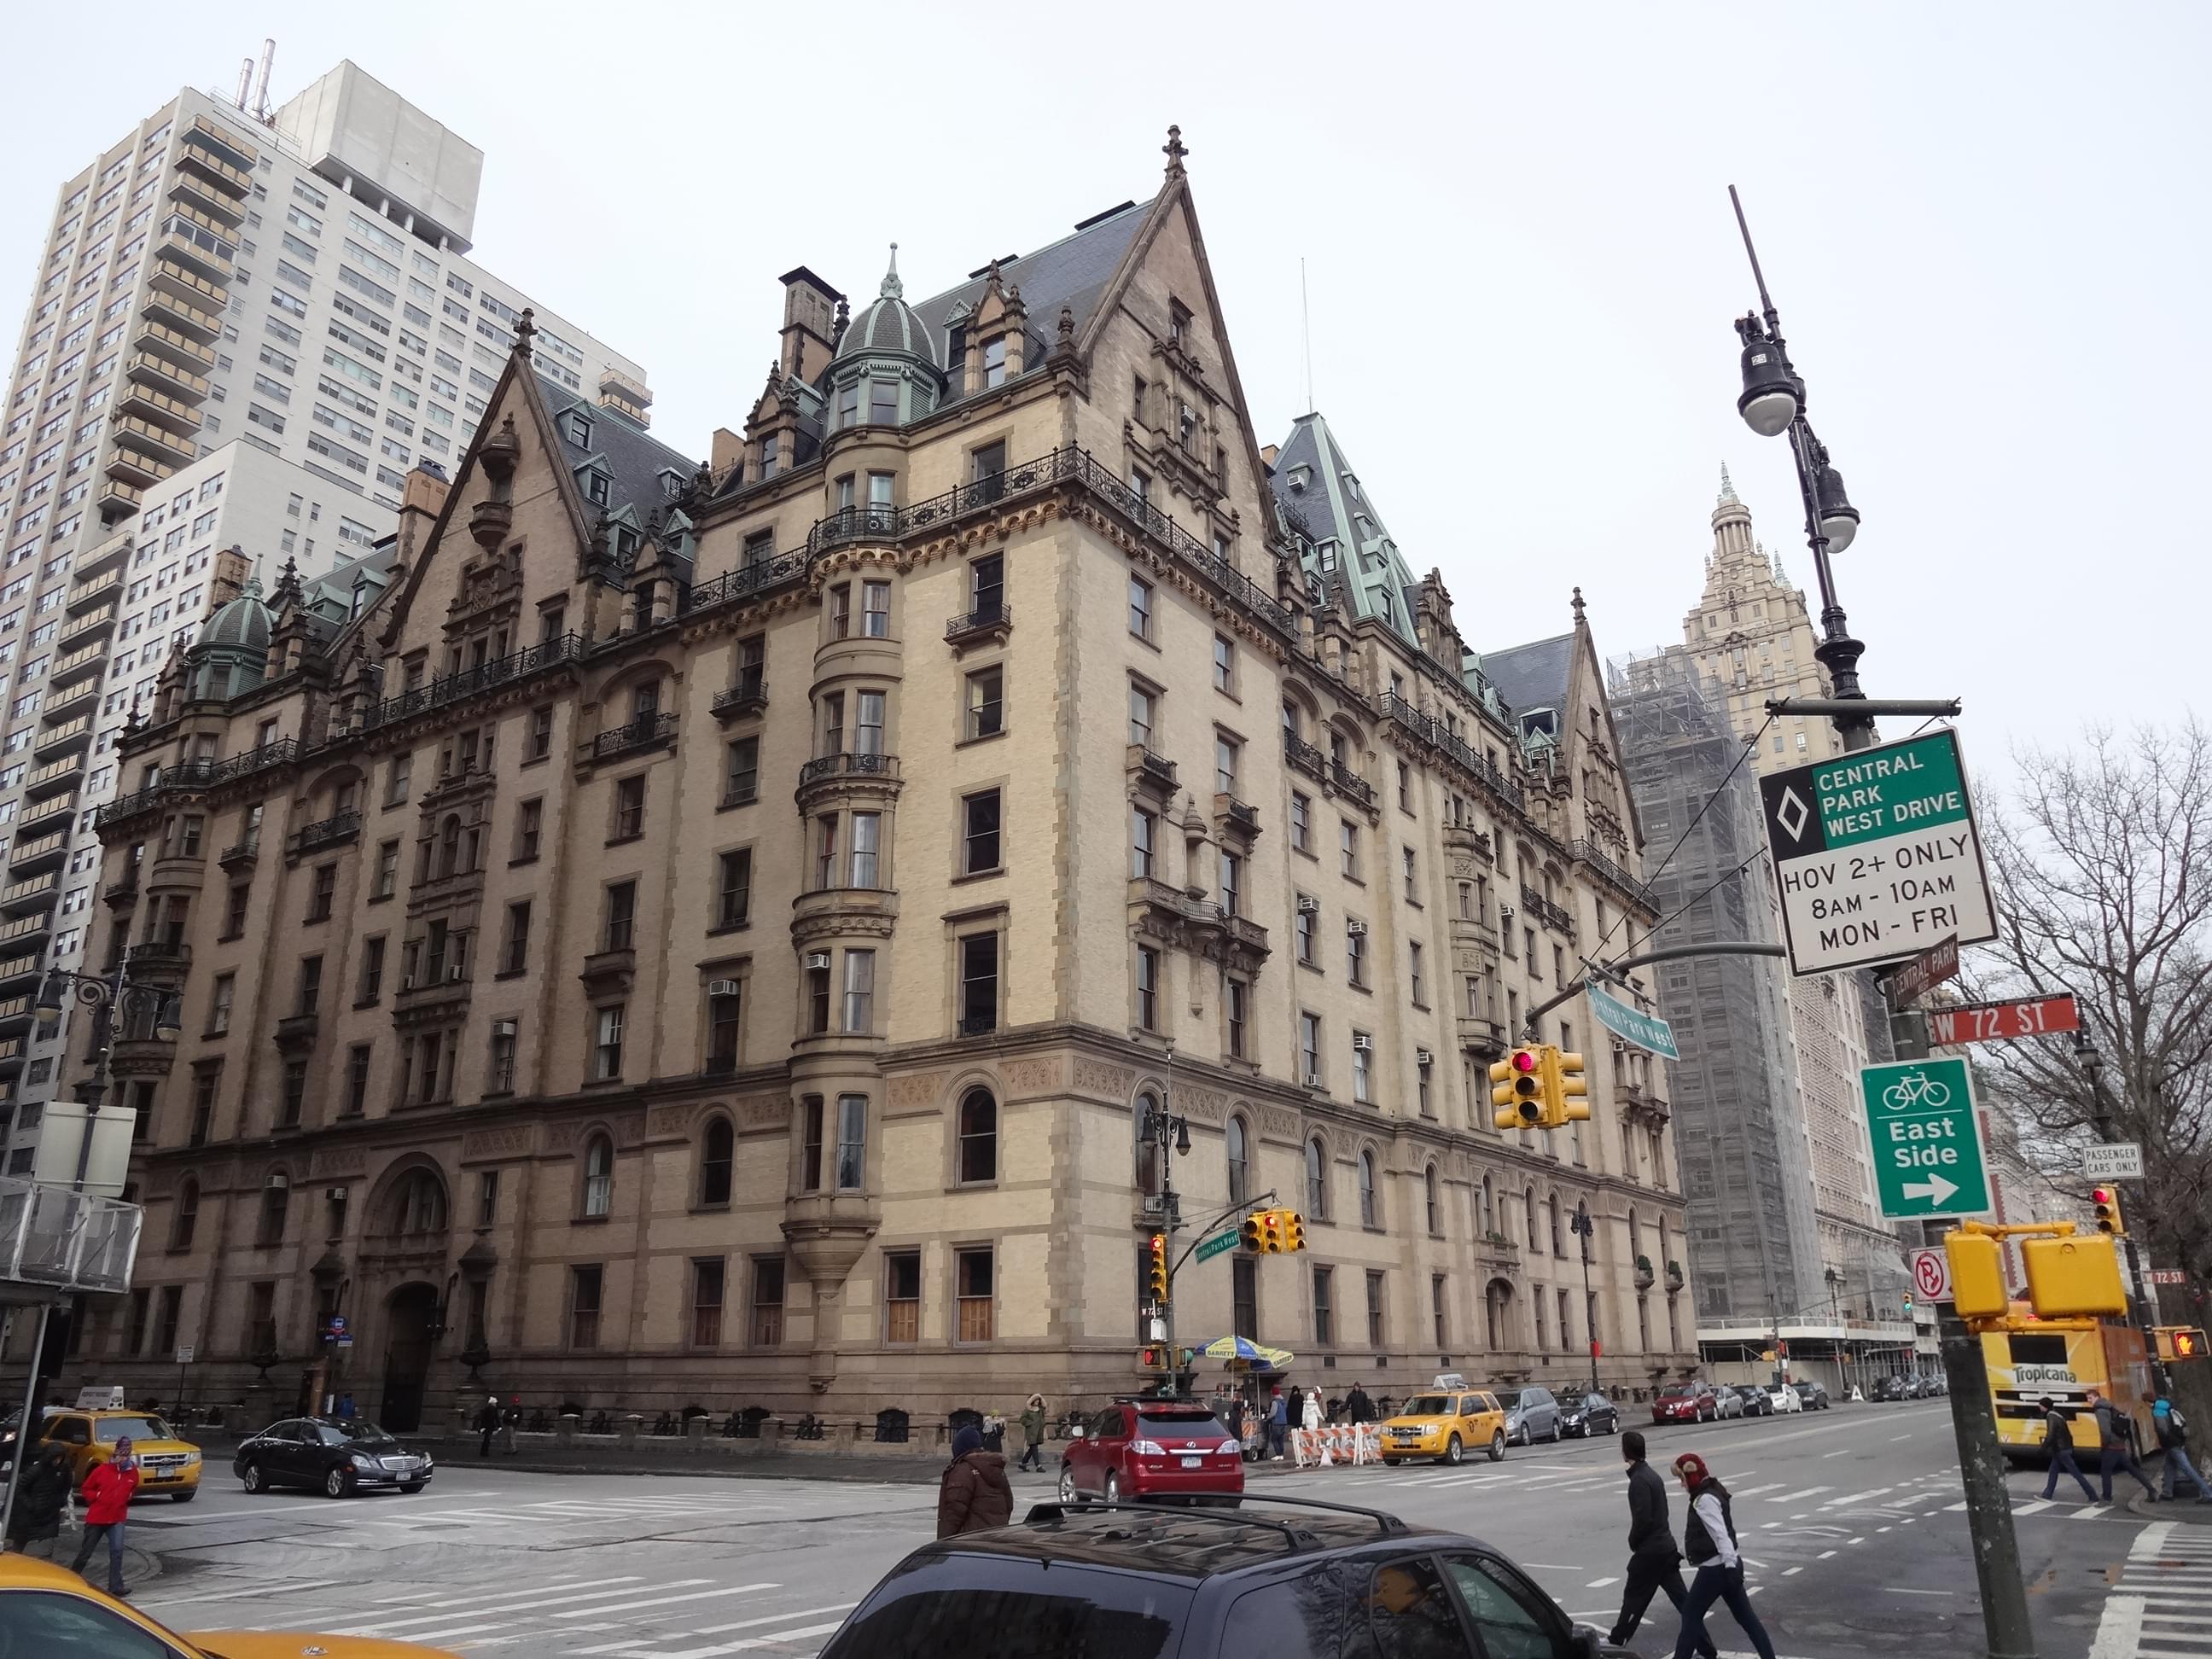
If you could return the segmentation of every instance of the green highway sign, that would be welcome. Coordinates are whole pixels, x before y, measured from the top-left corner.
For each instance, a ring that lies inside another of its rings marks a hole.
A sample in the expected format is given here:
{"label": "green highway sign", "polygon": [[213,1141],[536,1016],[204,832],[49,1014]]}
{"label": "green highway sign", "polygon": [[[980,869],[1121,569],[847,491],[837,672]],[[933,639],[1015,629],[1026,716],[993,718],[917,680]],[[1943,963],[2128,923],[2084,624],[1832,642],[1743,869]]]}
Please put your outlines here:
{"label": "green highway sign", "polygon": [[1984,1213],[1993,1207],[1966,1061],[1941,1058],[1863,1067],[1860,1079],[1874,1158],[1881,1212],[1888,1220]]}
{"label": "green highway sign", "polygon": [[1996,938],[1993,908],[1956,733],[1941,731],[1761,778],[1762,812],[1779,890],[1791,971],[1802,976],[1913,956],[1951,938],[1962,946]]}
{"label": "green highway sign", "polygon": [[1240,1234],[1236,1231],[1224,1231],[1202,1241],[1197,1247],[1193,1259],[1196,1261],[1203,1261],[1235,1248],[1239,1241]]}
{"label": "green highway sign", "polygon": [[1645,1012],[1608,994],[1594,981],[1586,987],[1593,1015],[1601,1025],[1623,1040],[1674,1061],[1680,1059],[1670,1025],[1665,1019]]}

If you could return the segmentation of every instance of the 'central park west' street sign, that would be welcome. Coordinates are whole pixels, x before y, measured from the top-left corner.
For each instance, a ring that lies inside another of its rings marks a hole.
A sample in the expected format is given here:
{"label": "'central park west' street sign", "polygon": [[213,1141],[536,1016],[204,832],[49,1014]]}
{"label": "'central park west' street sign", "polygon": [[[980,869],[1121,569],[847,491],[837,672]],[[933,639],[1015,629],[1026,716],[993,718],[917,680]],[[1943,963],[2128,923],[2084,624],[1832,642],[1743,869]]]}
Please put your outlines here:
{"label": "'central park west' street sign", "polygon": [[1801,976],[1911,956],[1954,935],[1962,946],[1996,937],[1993,911],[1956,735],[1943,731],[1767,776],[1760,780],[1764,820],[1779,886],[1791,969]]}
{"label": "'central park west' street sign", "polygon": [[1668,1060],[1680,1061],[1680,1056],[1668,1021],[1643,1012],[1613,996],[1593,981],[1586,988],[1594,1017],[1613,1035]]}
{"label": "'central park west' street sign", "polygon": [[1966,1061],[1941,1058],[1867,1066],[1861,1071],[1862,1093],[1869,1125],[1881,1215],[1889,1219],[1984,1213],[1992,1206]]}

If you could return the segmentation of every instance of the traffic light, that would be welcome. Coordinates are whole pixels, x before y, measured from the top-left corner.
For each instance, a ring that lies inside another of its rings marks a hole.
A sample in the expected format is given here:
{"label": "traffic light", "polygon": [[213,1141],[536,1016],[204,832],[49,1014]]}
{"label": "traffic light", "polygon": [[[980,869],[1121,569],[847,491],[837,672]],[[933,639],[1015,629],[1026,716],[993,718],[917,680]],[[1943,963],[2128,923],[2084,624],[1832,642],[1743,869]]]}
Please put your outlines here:
{"label": "traffic light", "polygon": [[2123,1315],[2127,1311],[2127,1301],[2118,1266],[2115,1241],[2111,1237],[2090,1236],[2026,1238],[2020,1244],[2027,1281],[2028,1297],[2039,1318],[2069,1318]]}
{"label": "traffic light", "polygon": [[1525,1044],[1512,1050],[1504,1060],[1492,1064],[1489,1069],[1492,1084],[1493,1125],[1499,1129],[1533,1128],[1543,1122],[1545,1112],[1542,1050]]}
{"label": "traffic light", "polygon": [[1265,1223],[1267,1218],[1267,1212],[1256,1212],[1246,1215],[1240,1229],[1240,1241],[1243,1248],[1249,1252],[1259,1253],[1267,1249]]}
{"label": "traffic light", "polygon": [[1588,1121],[1590,1117],[1583,1055],[1548,1047],[1541,1049],[1545,1100],[1544,1124],[1547,1127],[1558,1127],[1574,1121]]}
{"label": "traffic light", "polygon": [[1262,1249],[1267,1253],[1282,1253],[1284,1249],[1282,1212],[1271,1209],[1260,1213],[1262,1224]]}
{"label": "traffic light", "polygon": [[1293,1211],[1279,1212],[1281,1224],[1282,1248],[1287,1253],[1304,1249],[1303,1218],[1300,1213]]}
{"label": "traffic light", "polygon": [[1987,1234],[1954,1230],[1944,1237],[1955,1310],[1962,1320],[2002,1319],[2008,1311],[2008,1304],[1999,1239]]}
{"label": "traffic light", "polygon": [[2208,1352],[2206,1333],[2202,1328],[2181,1327],[2156,1327],[2154,1330],[2158,1356],[2162,1360],[2175,1361],[2205,1358]]}
{"label": "traffic light", "polygon": [[2125,1227],[2116,1187],[2102,1186],[2093,1189],[2092,1196],[2096,1229],[2102,1234],[2124,1236]]}
{"label": "traffic light", "polygon": [[1164,1349],[1157,1346],[1146,1346],[1139,1350],[1138,1356],[1140,1367],[1149,1370],[1162,1370]]}
{"label": "traffic light", "polygon": [[1170,1284],[1167,1238],[1165,1233],[1155,1232],[1149,1237],[1148,1283],[1154,1303],[1164,1305],[1169,1299]]}

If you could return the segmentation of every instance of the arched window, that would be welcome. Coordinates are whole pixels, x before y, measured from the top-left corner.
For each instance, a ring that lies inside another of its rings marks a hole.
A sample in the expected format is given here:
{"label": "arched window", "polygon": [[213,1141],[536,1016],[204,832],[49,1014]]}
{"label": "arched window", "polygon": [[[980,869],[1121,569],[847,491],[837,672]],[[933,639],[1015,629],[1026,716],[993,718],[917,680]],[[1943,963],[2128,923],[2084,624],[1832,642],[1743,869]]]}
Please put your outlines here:
{"label": "arched window", "polygon": [[604,1133],[594,1134],[586,1144],[584,1156],[582,1202],[582,1214],[586,1217],[606,1217],[611,1212],[613,1171],[613,1151],[611,1139]]}
{"label": "arched window", "polygon": [[734,1136],[732,1123],[726,1117],[716,1116],[709,1121],[702,1137],[699,1158],[699,1202],[702,1206],[727,1205],[732,1200]]}
{"label": "arched window", "polygon": [[1249,1188],[1249,1152],[1246,1125],[1241,1115],[1232,1115],[1227,1119],[1224,1136],[1227,1166],[1229,1199],[1233,1205],[1246,1203]]}
{"label": "arched window", "polygon": [[1380,1225],[1376,1166],[1372,1153],[1363,1150],[1358,1161],[1361,1219],[1363,1226],[1376,1227]]}
{"label": "arched window", "polygon": [[1552,1253],[1556,1256],[1562,1256],[1565,1254],[1561,1227],[1561,1212],[1558,1197],[1555,1194],[1547,1201],[1548,1223]]}
{"label": "arched window", "polygon": [[1148,1132],[1152,1116],[1161,1109],[1158,1097],[1149,1092],[1139,1097],[1132,1124],[1134,1137],[1135,1182],[1138,1192],[1146,1197],[1158,1197],[1163,1189],[1159,1146]]}
{"label": "arched window", "polygon": [[968,1091],[961,1101],[958,1115],[958,1180],[963,1183],[994,1182],[997,1176],[997,1107],[989,1091],[977,1087]]}
{"label": "arched window", "polygon": [[188,1177],[180,1184],[173,1214],[170,1248],[176,1250],[188,1249],[193,1242],[199,1202],[199,1186],[196,1180]]}
{"label": "arched window", "polygon": [[1427,1229],[1432,1237],[1441,1237],[1443,1231],[1443,1218],[1439,1199],[1439,1187],[1437,1169],[1432,1164],[1425,1169],[1424,1177]]}
{"label": "arched window", "polygon": [[1494,1352],[1512,1346],[1512,1334],[1510,1329],[1510,1300],[1512,1293],[1510,1284],[1504,1279],[1492,1279],[1484,1293],[1489,1347]]}
{"label": "arched window", "polygon": [[404,1173],[394,1191],[388,1215],[391,1231],[396,1234],[407,1235],[443,1231],[447,1226],[446,1194],[443,1182],[433,1170],[419,1167]]}
{"label": "arched window", "polygon": [[1528,1247],[1533,1251],[1540,1249],[1539,1229],[1539,1211],[1534,1189],[1532,1186],[1524,1192],[1524,1206],[1526,1218]]}
{"label": "arched window", "polygon": [[1328,1215],[1326,1164],[1326,1156],[1321,1140],[1316,1138],[1308,1142],[1306,1148],[1307,1211],[1316,1218],[1326,1219]]}

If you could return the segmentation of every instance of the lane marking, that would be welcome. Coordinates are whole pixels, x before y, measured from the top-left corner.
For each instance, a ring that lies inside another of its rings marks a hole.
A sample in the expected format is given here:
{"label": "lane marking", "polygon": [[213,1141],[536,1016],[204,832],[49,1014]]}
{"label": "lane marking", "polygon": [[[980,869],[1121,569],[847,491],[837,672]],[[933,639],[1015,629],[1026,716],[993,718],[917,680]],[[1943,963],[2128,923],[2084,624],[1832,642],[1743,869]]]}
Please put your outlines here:
{"label": "lane marking", "polygon": [[781,1588],[778,1583],[766,1582],[725,1587],[672,1596],[654,1596],[647,1600],[605,1607],[557,1612],[550,1616],[557,1619],[601,1615],[609,1613],[651,1608],[675,1603],[753,1593]]}
{"label": "lane marking", "polygon": [[1620,1582],[1618,1576],[1602,1577],[1590,1582],[1584,1587],[1594,1589],[1603,1589],[1616,1582]]}
{"label": "lane marking", "polygon": [[697,1635],[712,1635],[777,1624],[823,1613],[847,1612],[860,1604],[856,1601],[797,1610],[701,1628],[690,1633]]}
{"label": "lane marking", "polygon": [[1834,1490],[1831,1486],[1814,1486],[1795,1492],[1784,1493],[1765,1500],[1779,1504],[1798,1502]]}

